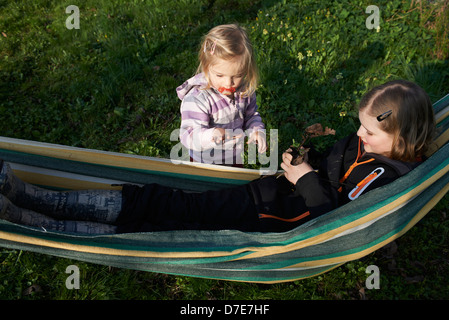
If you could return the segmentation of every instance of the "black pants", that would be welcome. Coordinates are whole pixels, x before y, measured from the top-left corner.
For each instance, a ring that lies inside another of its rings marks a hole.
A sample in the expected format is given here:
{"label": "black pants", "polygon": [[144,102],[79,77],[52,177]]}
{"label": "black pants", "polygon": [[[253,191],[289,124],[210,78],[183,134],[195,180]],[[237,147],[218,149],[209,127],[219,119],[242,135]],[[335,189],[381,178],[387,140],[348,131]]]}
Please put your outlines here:
{"label": "black pants", "polygon": [[192,193],[170,188],[157,184],[150,184],[142,187],[131,185],[125,185],[122,192],[123,196],[123,206],[117,221],[118,233],[188,229],[205,230],[233,229],[245,231],[256,231],[260,230],[258,214],[250,188],[248,184],[218,191],[208,191],[200,193]]}
{"label": "black pants", "polygon": [[200,193],[190,193],[156,184],[151,184],[140,187],[126,184],[123,189],[123,207],[117,221],[118,233],[172,230],[210,230],[231,229],[256,232],[281,232],[290,230],[314,217],[310,215],[297,219],[308,211],[302,198],[293,196],[290,183],[284,178],[276,179],[276,177],[270,176],[253,181],[248,184],[227,189]]}

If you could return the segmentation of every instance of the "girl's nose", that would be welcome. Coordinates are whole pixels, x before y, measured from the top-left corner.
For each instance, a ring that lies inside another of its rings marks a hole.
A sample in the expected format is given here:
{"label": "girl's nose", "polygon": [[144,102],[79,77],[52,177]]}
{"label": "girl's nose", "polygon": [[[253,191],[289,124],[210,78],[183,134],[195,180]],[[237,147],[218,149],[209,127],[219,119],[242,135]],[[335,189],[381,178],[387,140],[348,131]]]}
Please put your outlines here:
{"label": "girl's nose", "polygon": [[363,128],[364,127],[360,126],[357,132],[357,136],[362,137],[363,137]]}

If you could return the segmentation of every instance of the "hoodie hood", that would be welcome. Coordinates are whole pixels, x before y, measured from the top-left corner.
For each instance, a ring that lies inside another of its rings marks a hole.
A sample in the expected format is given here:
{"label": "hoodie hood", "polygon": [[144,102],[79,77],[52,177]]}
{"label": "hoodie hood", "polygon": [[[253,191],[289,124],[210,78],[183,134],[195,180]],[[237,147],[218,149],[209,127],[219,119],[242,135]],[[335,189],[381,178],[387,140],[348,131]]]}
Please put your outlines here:
{"label": "hoodie hood", "polygon": [[176,89],[179,100],[183,100],[186,95],[193,89],[197,89],[206,88],[208,84],[206,79],[203,73],[200,73],[189,79]]}

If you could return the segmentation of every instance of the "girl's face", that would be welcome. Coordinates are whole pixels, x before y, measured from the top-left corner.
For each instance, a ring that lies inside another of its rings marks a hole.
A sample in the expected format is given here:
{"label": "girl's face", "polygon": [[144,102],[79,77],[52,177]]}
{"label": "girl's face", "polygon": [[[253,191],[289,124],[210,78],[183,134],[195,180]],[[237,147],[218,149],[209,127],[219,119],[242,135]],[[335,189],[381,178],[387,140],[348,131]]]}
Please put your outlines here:
{"label": "girl's face", "polygon": [[374,117],[368,114],[363,110],[359,112],[359,117],[361,124],[357,134],[362,140],[366,152],[380,154],[389,157],[392,149],[394,139],[393,135],[388,133],[384,131],[380,128],[380,124],[376,117]]}
{"label": "girl's face", "polygon": [[245,75],[242,70],[240,61],[238,57],[231,60],[216,59],[215,63],[209,67],[209,77],[212,87],[213,87],[223,94],[228,95],[232,95],[239,87],[242,83],[243,79]]}

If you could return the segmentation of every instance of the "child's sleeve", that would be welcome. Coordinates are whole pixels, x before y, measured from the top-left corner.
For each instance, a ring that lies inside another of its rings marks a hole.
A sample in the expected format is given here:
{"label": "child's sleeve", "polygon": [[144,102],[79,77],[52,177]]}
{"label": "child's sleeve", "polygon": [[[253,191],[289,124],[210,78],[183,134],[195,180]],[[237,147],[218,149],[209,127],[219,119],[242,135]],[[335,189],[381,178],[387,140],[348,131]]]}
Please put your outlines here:
{"label": "child's sleeve", "polygon": [[296,196],[300,196],[304,199],[306,206],[313,217],[315,217],[328,212],[334,209],[338,206],[338,195],[334,189],[329,184],[325,183],[321,180],[316,172],[312,171],[301,177],[296,183],[294,195]]}
{"label": "child's sleeve", "polygon": [[201,151],[207,149],[213,148],[213,144],[212,137],[214,129],[209,126],[210,112],[210,107],[205,103],[196,97],[194,96],[186,96],[181,105],[181,115],[180,138],[181,143],[187,148],[196,151]]}
{"label": "child's sleeve", "polygon": [[258,111],[258,108],[256,100],[256,95],[254,94],[249,98],[248,99],[248,105],[245,112],[244,127],[245,131],[247,129],[259,130],[265,128],[264,124],[260,115]]}

